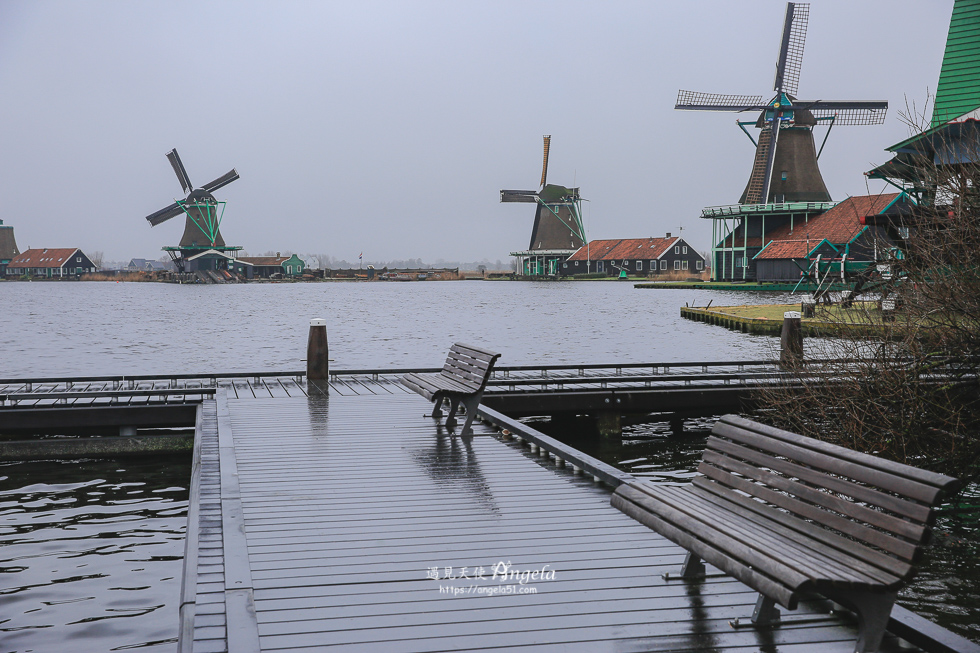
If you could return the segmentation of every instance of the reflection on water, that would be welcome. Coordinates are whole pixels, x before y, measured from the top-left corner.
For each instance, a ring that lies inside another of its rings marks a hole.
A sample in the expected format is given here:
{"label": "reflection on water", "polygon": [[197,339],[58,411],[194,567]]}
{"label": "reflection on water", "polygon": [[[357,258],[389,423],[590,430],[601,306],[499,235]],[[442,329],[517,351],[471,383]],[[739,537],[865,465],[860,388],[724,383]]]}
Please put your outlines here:
{"label": "reflection on water", "polygon": [[128,461],[21,462],[0,464],[0,614],[0,639],[3,651],[65,651],[68,640],[72,651],[102,651],[136,647],[149,651],[173,651],[176,647],[178,601],[186,520],[190,466],[187,459],[140,462]]}
{"label": "reflection on water", "polygon": [[472,446],[472,436],[457,437],[446,434],[437,435],[435,442],[429,447],[413,449],[409,452],[412,458],[437,485],[447,491],[457,489],[462,490],[484,510],[497,515],[499,510],[488,482],[482,472],[475,452]]}

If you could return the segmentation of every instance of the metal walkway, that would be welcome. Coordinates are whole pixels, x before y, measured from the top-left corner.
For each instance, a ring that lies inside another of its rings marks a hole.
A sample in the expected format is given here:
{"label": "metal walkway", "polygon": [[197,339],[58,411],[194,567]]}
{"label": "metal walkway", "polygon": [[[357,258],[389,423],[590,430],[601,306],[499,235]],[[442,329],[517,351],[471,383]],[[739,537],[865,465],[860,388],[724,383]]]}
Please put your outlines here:
{"label": "metal walkway", "polygon": [[[733,579],[715,574],[699,584],[661,577],[678,571],[685,551],[609,506],[610,489],[541,455],[477,422],[472,438],[452,438],[426,416],[431,404],[405,393],[255,398],[237,398],[225,389],[205,404],[195,456],[181,614],[181,652],[304,650],[335,649],[349,651],[539,650],[544,651],[852,651],[856,633],[852,625],[818,601],[786,615],[777,629],[732,628],[729,621],[750,616],[757,595]],[[889,634],[884,651],[910,650]],[[513,572],[537,572],[522,584]]]}

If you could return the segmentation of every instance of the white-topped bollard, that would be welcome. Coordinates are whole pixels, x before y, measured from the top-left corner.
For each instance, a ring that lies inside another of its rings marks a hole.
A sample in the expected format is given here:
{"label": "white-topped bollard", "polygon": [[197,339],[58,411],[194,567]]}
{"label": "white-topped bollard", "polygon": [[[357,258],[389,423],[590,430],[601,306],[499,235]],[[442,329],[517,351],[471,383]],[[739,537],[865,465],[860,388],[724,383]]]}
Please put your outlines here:
{"label": "white-topped bollard", "polygon": [[789,311],[784,313],[784,320],[781,333],[780,356],[780,366],[785,369],[798,367],[803,361],[803,337],[801,323],[801,312]]}
{"label": "white-topped bollard", "polygon": [[816,301],[813,295],[808,294],[801,297],[801,312],[803,318],[813,318],[815,315]]}
{"label": "white-topped bollard", "polygon": [[329,375],[329,357],[326,324],[326,320],[318,318],[310,321],[307,356],[307,375],[308,383],[311,388],[316,387],[325,392]]}
{"label": "white-topped bollard", "polygon": [[882,322],[895,322],[896,301],[893,299],[881,299],[881,306]]}

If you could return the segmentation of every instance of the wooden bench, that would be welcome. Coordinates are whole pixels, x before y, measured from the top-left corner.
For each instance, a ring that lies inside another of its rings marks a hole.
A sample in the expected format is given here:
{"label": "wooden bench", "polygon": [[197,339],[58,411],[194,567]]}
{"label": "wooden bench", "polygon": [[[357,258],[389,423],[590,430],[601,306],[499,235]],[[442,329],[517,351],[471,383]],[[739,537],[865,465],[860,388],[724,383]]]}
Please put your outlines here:
{"label": "wooden bench", "polygon": [[638,480],[617,487],[611,504],[689,551],[681,576],[690,579],[704,575],[704,560],[761,593],[751,620],[758,625],[772,624],[780,618],[775,602],[792,611],[802,596],[819,594],[854,611],[858,617],[857,652],[878,650],[898,591],[912,576],[930,536],[935,508],[943,496],[961,486],[957,479],[868,455],[730,415],[723,417],[712,430],[696,477],[689,486],[671,486]]}
{"label": "wooden bench", "polygon": [[432,416],[437,419],[442,416],[441,406],[444,400],[450,401],[450,409],[446,422],[447,429],[453,430],[457,424],[455,416],[461,402],[465,408],[466,418],[461,435],[471,434],[471,425],[491,371],[500,354],[477,347],[456,342],[451,348],[442,370],[437,374],[427,374],[411,373],[404,375],[400,380],[402,384],[417,392],[435,403]]}

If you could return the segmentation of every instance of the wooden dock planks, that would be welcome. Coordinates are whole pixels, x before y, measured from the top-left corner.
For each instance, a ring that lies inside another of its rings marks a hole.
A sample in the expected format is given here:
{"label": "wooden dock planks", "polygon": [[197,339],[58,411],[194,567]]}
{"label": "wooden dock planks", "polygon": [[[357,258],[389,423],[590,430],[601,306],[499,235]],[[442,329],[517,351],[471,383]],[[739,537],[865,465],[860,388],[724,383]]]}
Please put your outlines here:
{"label": "wooden dock planks", "polygon": [[[228,406],[221,446],[207,445],[201,466],[201,512],[209,521],[189,525],[209,547],[196,561],[207,582],[198,580],[193,647],[181,641],[182,651],[228,651],[227,634],[244,639],[231,650],[248,650],[256,640],[261,650],[429,651],[498,649],[586,651],[609,650],[852,650],[856,630],[818,605],[806,605],[774,630],[732,629],[728,620],[749,617],[757,595],[738,582],[718,574],[701,583],[662,579],[661,573],[678,571],[685,552],[608,505],[610,491],[494,436],[487,427],[476,423],[473,438],[451,438],[426,415],[431,406],[417,395],[386,393],[319,396],[220,399]],[[452,595],[439,587],[482,586],[467,580],[428,579],[431,570],[491,568],[501,561],[520,569],[553,568],[555,579],[528,582],[536,594]],[[215,506],[240,511],[242,531],[232,534],[237,518],[214,514]],[[905,650],[890,636],[883,650]]]}

